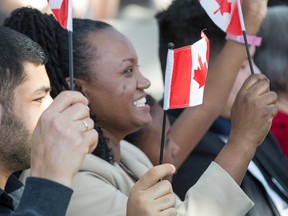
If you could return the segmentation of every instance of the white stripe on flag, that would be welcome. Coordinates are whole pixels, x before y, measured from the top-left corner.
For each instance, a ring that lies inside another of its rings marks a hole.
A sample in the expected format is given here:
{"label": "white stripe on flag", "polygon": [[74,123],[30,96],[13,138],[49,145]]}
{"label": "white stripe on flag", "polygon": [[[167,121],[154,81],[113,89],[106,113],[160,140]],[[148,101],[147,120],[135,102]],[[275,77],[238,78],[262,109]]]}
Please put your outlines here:
{"label": "white stripe on flag", "polygon": [[72,33],[73,29],[73,20],[72,16],[73,18],[72,11],[72,0],[68,0],[68,14],[67,27],[68,31],[71,31]]}
{"label": "white stripe on flag", "polygon": [[199,83],[194,80],[193,78],[195,74],[194,70],[196,70],[199,66],[200,68],[199,61],[199,56],[202,60],[204,65],[205,63],[207,66],[208,67],[206,60],[207,44],[205,37],[202,37],[202,39],[198,41],[191,46],[192,58],[192,63],[193,61],[192,68],[192,76],[190,88],[190,93],[189,106],[195,106],[203,103],[204,86],[206,86],[205,85],[199,88]]}
{"label": "white stripe on flag", "polygon": [[166,69],[165,73],[164,94],[164,100],[163,109],[165,110],[169,109],[170,105],[170,89],[172,77],[172,73],[174,64],[174,50],[172,49],[168,49],[167,58]]}
{"label": "white stripe on flag", "polygon": [[[230,23],[231,19],[231,14],[227,13],[223,13],[223,15],[222,15],[220,10],[219,9],[220,5],[214,0],[200,0],[200,3],[207,13],[212,20],[217,23],[218,26],[224,31],[226,31]],[[236,6],[236,1],[234,0],[227,0],[227,2],[230,2],[232,11],[234,11],[234,10]],[[217,11],[219,12],[216,12]]]}
{"label": "white stripe on flag", "polygon": [[62,4],[63,0],[49,0],[49,5],[51,9],[60,9]]}

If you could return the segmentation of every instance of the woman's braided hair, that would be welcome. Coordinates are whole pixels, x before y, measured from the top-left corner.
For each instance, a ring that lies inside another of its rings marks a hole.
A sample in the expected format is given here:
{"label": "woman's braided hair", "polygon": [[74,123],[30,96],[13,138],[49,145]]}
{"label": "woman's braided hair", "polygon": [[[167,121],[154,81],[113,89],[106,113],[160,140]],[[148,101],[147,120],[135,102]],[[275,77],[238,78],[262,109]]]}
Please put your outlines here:
{"label": "woman's braided hair", "polygon": [[[52,15],[41,13],[39,10],[28,7],[23,7],[13,11],[10,17],[6,18],[3,25],[9,27],[26,35],[39,44],[43,49],[47,55],[48,61],[45,66],[50,80],[52,89],[50,94],[53,98],[55,97],[64,90],[70,90],[65,78],[69,76],[69,61],[68,38],[68,33],[58,23]],[[89,79],[89,64],[95,57],[95,49],[92,48],[86,38],[89,33],[98,31],[105,28],[112,28],[110,25],[103,22],[80,19],[73,19],[73,25],[74,29],[73,34],[73,46],[74,68],[75,77],[86,80]],[[107,140],[104,135],[96,120],[96,116],[92,115],[91,117],[95,122],[95,129],[98,131],[99,137],[98,145],[93,154],[113,164],[113,157],[107,144]]]}

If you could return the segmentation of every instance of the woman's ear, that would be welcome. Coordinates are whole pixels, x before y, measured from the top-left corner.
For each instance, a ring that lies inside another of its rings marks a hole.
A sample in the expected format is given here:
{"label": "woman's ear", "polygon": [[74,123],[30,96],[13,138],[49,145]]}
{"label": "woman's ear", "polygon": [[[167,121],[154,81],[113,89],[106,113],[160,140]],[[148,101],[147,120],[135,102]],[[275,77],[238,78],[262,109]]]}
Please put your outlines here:
{"label": "woman's ear", "polygon": [[[70,78],[71,77],[66,77],[65,80],[67,84],[69,87],[69,89],[71,89]],[[75,82],[74,80],[74,84],[75,86]]]}
{"label": "woman's ear", "polygon": [[[73,81],[74,87],[75,90],[80,92],[83,93],[82,88],[82,84],[80,80],[76,78],[74,78],[74,83]],[[70,77],[66,77],[65,79],[67,84],[68,84],[68,85],[71,90],[70,81]]]}

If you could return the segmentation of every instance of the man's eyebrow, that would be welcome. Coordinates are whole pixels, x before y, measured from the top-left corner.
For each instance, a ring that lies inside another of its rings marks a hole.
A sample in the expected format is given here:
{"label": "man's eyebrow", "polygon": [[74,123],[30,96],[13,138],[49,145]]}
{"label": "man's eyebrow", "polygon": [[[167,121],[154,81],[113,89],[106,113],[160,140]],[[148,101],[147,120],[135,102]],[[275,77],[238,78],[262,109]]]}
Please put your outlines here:
{"label": "man's eyebrow", "polygon": [[33,94],[47,93],[51,91],[51,87],[46,86],[42,86],[44,87],[41,87],[34,91]]}

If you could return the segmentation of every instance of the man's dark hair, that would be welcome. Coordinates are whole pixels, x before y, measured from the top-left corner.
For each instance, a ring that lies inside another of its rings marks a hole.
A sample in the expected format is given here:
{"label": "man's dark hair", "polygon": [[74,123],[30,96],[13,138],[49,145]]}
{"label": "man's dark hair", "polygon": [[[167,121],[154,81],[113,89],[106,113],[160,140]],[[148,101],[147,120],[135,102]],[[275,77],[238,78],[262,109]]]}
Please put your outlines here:
{"label": "man's dark hair", "polygon": [[24,35],[11,29],[4,27],[0,27],[0,102],[1,106],[7,108],[11,108],[13,104],[13,93],[16,87],[25,79],[26,75],[24,68],[24,63],[31,63],[36,66],[46,64],[46,56],[40,46]]}

